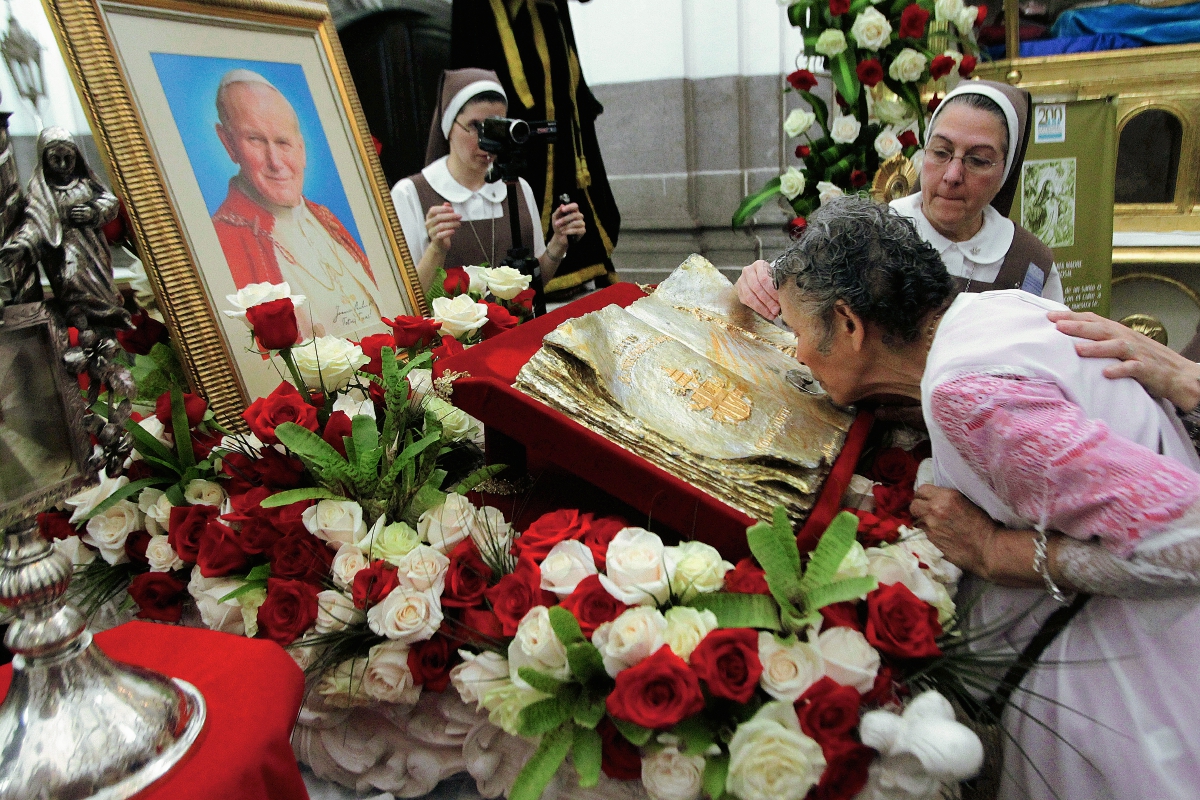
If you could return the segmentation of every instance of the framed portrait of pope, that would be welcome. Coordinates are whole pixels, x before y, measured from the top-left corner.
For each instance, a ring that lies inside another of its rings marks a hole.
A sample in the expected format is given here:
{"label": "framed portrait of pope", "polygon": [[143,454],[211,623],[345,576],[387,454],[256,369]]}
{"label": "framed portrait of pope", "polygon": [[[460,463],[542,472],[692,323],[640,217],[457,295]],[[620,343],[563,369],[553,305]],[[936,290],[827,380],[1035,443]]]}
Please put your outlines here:
{"label": "framed portrait of pope", "polygon": [[326,4],[304,0],[228,0],[189,2],[170,0],[46,0],[48,11],[118,194],[125,201],[147,272],[190,379],[222,419],[234,422],[251,399],[271,392],[281,377],[257,351],[243,322],[221,312],[235,308],[228,298],[251,284],[282,283],[308,299],[298,313],[303,336],[335,335],[355,340],[386,329],[380,317],[428,313]]}

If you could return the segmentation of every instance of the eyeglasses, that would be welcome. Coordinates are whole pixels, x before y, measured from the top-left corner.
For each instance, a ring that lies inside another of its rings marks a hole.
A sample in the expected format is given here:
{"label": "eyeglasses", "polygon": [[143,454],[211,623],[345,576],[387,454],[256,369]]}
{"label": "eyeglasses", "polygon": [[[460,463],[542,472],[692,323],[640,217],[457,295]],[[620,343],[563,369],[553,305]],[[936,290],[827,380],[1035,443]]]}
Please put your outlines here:
{"label": "eyeglasses", "polygon": [[926,147],[924,151],[927,162],[939,166],[945,166],[955,159],[960,159],[965,170],[973,174],[984,174],[995,168],[1000,162],[994,161],[975,154],[967,154],[957,157],[952,151],[942,147]]}
{"label": "eyeglasses", "polygon": [[480,123],[476,122],[472,122],[468,126],[456,120],[452,123],[461,128],[473,137],[478,138],[480,130]]}

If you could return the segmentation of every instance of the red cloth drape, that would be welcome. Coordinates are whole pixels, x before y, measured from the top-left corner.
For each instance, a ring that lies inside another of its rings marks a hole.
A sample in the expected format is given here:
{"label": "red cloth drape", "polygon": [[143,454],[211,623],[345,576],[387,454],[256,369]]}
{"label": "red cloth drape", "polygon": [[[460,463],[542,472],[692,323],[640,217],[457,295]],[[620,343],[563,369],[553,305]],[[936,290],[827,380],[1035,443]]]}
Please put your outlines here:
{"label": "red cloth drape", "polygon": [[[94,642],[112,659],[140,666],[191,682],[203,694],[207,705],[206,725],[192,751],[170,773],[134,797],[141,800],[307,800],[307,795],[289,739],[303,698],[304,682],[302,671],[280,646],[275,643],[199,629],[135,621],[95,635]],[[0,696],[7,694],[12,675],[11,665],[0,667]]]}

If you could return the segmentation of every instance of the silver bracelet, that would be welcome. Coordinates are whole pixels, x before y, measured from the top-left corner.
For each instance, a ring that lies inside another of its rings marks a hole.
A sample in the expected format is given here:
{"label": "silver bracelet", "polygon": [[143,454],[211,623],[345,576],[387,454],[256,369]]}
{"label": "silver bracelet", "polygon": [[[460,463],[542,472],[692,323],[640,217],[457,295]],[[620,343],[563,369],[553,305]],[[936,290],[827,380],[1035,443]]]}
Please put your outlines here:
{"label": "silver bracelet", "polygon": [[1048,536],[1045,530],[1038,530],[1034,538],[1034,551],[1033,568],[1034,572],[1040,574],[1044,581],[1049,594],[1057,603],[1065,605],[1068,601],[1066,596],[1057,585],[1050,574],[1048,559]]}

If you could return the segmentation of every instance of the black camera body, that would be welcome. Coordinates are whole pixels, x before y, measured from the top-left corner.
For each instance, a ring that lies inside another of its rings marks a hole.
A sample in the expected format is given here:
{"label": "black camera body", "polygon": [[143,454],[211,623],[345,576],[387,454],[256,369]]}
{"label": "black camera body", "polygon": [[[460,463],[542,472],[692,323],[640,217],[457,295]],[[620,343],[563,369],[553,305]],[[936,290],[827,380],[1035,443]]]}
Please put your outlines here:
{"label": "black camera body", "polygon": [[490,117],[475,123],[479,138],[480,148],[486,152],[496,154],[498,159],[503,155],[518,152],[525,146],[541,142],[550,144],[556,140],[557,124],[555,120],[547,120],[531,122],[519,119],[496,117]]}

